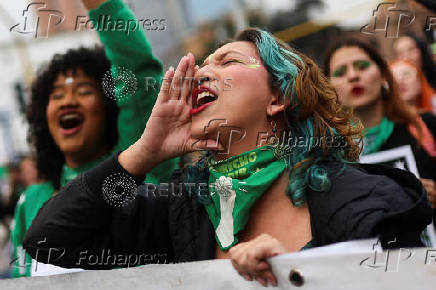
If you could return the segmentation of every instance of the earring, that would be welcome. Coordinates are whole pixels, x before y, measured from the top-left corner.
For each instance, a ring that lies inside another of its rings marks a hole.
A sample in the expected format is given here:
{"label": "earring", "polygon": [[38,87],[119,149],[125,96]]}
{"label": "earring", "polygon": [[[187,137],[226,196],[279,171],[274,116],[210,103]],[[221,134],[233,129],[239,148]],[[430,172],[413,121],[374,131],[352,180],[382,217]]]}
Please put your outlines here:
{"label": "earring", "polygon": [[390,87],[388,82],[386,81],[385,80],[382,84],[382,88],[387,92],[389,91]]}
{"label": "earring", "polygon": [[273,133],[277,133],[278,130],[277,127],[276,123],[273,119],[270,123],[272,127],[272,131]]}
{"label": "earring", "polygon": [[270,123],[271,127],[272,127],[272,131],[274,135],[275,136],[270,139],[271,146],[272,145],[278,145],[278,144],[280,140],[277,134],[278,130],[276,122],[273,119]]}

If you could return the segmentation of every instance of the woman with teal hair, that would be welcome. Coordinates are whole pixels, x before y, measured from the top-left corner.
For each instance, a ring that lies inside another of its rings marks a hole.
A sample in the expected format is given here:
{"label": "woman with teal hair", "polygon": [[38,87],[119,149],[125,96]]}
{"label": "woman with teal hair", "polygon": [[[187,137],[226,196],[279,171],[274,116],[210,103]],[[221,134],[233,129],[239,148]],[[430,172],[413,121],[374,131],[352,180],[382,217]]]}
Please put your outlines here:
{"label": "woman with teal hair", "polygon": [[[355,164],[360,152],[359,142],[360,129],[337,101],[336,93],[313,61],[259,29],[248,29],[241,32],[235,40],[221,46],[197,68],[192,54],[183,57],[175,71],[172,67],[166,72],[159,96],[142,137],[128,149],[103,162],[96,168],[77,178],[42,208],[25,238],[24,246],[27,252],[42,262],[68,267],[79,267],[87,269],[105,269],[127,265],[116,263],[91,264],[84,253],[100,256],[103,250],[123,256],[155,252],[154,261],[130,263],[127,267],[144,263],[181,262],[229,257],[237,271],[248,280],[255,279],[264,285],[277,283],[266,259],[274,255],[344,241],[378,236],[385,247],[421,246],[420,233],[431,220],[431,212],[421,185],[413,176],[405,171]],[[165,160],[196,150],[208,150],[206,156],[193,166],[174,172],[171,183],[157,188],[139,184],[152,168]],[[56,246],[65,249],[63,257],[50,260],[49,249]],[[125,186],[117,189],[112,180],[122,175]],[[238,132],[241,138],[234,142],[234,132]],[[96,229],[100,230],[98,234],[88,235]],[[44,244],[37,243],[44,236]],[[192,78],[199,81],[191,85]]]}

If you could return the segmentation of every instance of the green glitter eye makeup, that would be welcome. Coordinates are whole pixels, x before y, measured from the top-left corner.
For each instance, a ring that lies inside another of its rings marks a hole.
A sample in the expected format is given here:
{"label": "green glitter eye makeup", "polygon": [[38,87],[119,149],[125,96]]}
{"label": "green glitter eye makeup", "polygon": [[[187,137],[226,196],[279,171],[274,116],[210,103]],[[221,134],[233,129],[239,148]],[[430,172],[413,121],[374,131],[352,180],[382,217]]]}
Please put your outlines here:
{"label": "green glitter eye makeup", "polygon": [[[218,65],[225,66],[233,64],[240,64],[244,65],[249,68],[256,68],[261,67],[261,64],[259,60],[252,56],[247,56],[238,52],[231,51],[223,54],[217,55],[214,53],[208,56],[206,64],[206,60],[202,66],[206,65],[208,63],[210,65]],[[234,54],[236,56],[231,56]]]}
{"label": "green glitter eye makeup", "polygon": [[[357,60],[352,63],[353,67],[354,70],[358,71],[362,71],[366,69],[372,65],[372,64],[370,61],[366,60]],[[334,71],[333,72],[331,76],[334,77],[341,77],[345,75],[347,71],[347,66],[345,65],[343,65],[339,67]]]}
{"label": "green glitter eye makeup", "polygon": [[334,71],[332,75],[332,77],[340,77],[344,75],[345,75],[346,70],[346,66],[344,65],[342,66],[341,66]]}
{"label": "green glitter eye makeup", "polygon": [[366,60],[357,60],[353,62],[353,65],[354,69],[359,70],[364,70],[370,66],[371,66],[371,62]]}

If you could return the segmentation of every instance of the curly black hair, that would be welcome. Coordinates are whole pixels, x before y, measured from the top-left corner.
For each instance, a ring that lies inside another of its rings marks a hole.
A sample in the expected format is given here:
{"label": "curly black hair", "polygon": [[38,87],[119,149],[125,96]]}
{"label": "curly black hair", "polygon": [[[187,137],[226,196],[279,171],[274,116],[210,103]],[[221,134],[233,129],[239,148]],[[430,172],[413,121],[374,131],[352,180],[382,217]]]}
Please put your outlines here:
{"label": "curly black hair", "polygon": [[[28,141],[35,147],[36,153],[36,161],[39,177],[47,181],[50,181],[55,189],[60,189],[60,178],[63,166],[65,162],[64,154],[56,144],[49,130],[46,115],[46,110],[49,100],[49,96],[53,89],[54,82],[59,74],[65,74],[71,70],[74,74],[77,69],[82,69],[86,75],[95,79],[99,83],[99,87],[104,97],[104,91],[102,87],[102,81],[104,74],[110,70],[110,63],[105,54],[103,46],[96,46],[92,48],[81,47],[76,49],[69,49],[65,54],[56,54],[47,65],[42,67],[38,72],[37,76],[31,87],[31,99],[27,109],[26,115],[29,126]],[[105,107],[107,123],[104,141],[112,148],[116,144],[118,137],[117,123],[118,109],[116,102],[113,98],[103,97]]]}

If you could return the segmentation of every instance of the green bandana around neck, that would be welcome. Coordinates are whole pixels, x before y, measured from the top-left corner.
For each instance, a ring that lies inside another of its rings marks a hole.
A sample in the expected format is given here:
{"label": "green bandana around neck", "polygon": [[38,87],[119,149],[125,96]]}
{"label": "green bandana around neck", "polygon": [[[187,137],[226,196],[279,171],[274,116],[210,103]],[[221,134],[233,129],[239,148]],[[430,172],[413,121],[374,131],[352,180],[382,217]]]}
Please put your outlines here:
{"label": "green bandana around neck", "polygon": [[385,143],[392,133],[394,126],[394,122],[387,118],[388,117],[383,117],[379,125],[364,130],[364,146],[363,150],[362,155],[365,155],[373,153],[378,152],[383,144]]}
{"label": "green bandana around neck", "polygon": [[209,183],[212,202],[205,205],[208,215],[214,227],[216,240],[222,251],[227,250],[238,242],[237,234],[244,229],[248,221],[251,208],[258,199],[284,171],[287,167],[286,156],[291,153],[289,147],[266,145],[233,157],[219,161],[209,160],[208,164],[210,173],[209,178]]}

